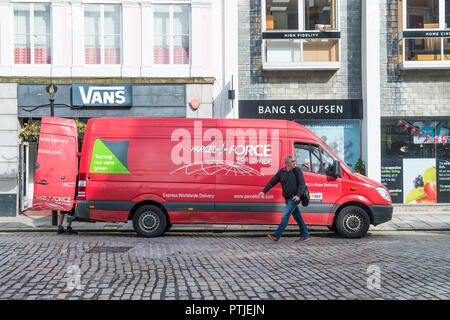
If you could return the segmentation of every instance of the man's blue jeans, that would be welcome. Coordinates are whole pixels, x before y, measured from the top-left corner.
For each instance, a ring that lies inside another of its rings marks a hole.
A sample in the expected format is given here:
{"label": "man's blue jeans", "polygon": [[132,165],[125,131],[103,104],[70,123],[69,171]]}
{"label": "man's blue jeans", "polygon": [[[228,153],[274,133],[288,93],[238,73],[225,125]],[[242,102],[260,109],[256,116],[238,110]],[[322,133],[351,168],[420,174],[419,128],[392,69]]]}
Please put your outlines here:
{"label": "man's blue jeans", "polygon": [[301,215],[299,208],[299,202],[296,202],[292,199],[288,199],[286,202],[286,206],[283,212],[281,222],[274,234],[277,238],[281,238],[282,233],[287,226],[291,215],[292,214],[299,227],[300,231],[300,237],[305,237],[310,236],[306,225]]}

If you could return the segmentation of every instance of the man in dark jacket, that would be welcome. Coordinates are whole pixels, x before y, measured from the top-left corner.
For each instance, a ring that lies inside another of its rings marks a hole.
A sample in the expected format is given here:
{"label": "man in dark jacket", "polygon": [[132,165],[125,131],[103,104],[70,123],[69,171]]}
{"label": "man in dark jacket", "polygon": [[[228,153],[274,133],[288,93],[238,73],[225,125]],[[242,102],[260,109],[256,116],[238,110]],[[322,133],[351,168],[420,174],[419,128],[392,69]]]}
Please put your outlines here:
{"label": "man in dark jacket", "polygon": [[279,182],[281,183],[284,199],[285,197],[286,206],[283,212],[281,222],[274,234],[269,234],[268,237],[273,241],[277,242],[281,237],[282,233],[287,226],[291,215],[292,214],[300,229],[300,238],[294,242],[301,242],[310,240],[310,235],[301,214],[298,206],[300,201],[300,198],[304,191],[306,186],[302,170],[296,166],[296,161],[294,157],[289,154],[285,159],[286,167],[279,170],[257,197],[260,198]]}

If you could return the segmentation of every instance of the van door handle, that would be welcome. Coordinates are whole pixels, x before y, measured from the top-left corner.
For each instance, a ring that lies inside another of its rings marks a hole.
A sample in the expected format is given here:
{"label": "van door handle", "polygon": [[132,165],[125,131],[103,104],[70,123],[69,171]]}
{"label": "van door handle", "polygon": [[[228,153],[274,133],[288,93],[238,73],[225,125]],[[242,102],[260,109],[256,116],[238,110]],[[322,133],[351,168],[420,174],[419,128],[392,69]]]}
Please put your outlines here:
{"label": "van door handle", "polygon": [[35,183],[43,185],[48,185],[48,182],[44,181],[39,181]]}

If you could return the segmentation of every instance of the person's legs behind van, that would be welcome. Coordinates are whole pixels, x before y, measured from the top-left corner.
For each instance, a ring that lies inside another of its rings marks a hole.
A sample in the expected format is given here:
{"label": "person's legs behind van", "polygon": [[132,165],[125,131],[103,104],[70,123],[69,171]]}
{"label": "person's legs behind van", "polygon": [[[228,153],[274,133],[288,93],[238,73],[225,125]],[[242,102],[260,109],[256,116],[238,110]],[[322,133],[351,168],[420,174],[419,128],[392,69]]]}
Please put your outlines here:
{"label": "person's legs behind van", "polygon": [[[74,211],[74,207],[69,211],[60,211],[59,218],[59,220],[57,234],[65,234],[63,233],[71,234],[75,234],[79,233],[72,229],[71,225],[72,223]],[[64,229],[63,224],[64,216],[65,216],[67,215],[66,221],[67,225],[67,227],[68,228]]]}

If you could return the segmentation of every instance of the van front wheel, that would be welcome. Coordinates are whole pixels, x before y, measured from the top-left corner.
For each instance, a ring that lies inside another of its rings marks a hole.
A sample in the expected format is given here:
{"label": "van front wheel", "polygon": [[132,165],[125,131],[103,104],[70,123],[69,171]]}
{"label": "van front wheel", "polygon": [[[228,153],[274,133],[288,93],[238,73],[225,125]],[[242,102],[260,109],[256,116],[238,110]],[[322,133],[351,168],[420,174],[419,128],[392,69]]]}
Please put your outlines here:
{"label": "van front wheel", "polygon": [[336,227],[338,234],[346,238],[360,238],[366,234],[370,226],[370,220],[368,215],[365,210],[357,206],[348,206],[343,209],[339,214],[336,221]]}
{"label": "van front wheel", "polygon": [[133,217],[133,227],[136,232],[141,236],[146,237],[156,237],[162,234],[166,230],[167,222],[167,218],[165,214],[161,209],[156,206],[152,205],[144,205],[138,209],[135,213]]}

